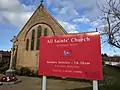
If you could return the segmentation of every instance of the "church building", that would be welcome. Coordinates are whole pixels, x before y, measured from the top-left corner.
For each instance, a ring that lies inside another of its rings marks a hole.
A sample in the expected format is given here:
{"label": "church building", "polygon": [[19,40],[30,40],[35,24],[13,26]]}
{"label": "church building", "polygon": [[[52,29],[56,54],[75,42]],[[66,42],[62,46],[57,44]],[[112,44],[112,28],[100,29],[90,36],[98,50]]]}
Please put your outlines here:
{"label": "church building", "polygon": [[[23,67],[27,67],[31,69],[36,70],[38,69],[39,55],[40,38],[40,36],[46,36],[63,35],[68,34],[64,29],[50,14],[44,7],[42,3],[41,3],[27,22],[18,34],[17,36],[12,39],[13,43],[14,50],[13,51],[13,55],[11,55],[15,58],[13,59],[14,61],[14,65],[18,68]],[[52,51],[51,52],[52,54]]]}

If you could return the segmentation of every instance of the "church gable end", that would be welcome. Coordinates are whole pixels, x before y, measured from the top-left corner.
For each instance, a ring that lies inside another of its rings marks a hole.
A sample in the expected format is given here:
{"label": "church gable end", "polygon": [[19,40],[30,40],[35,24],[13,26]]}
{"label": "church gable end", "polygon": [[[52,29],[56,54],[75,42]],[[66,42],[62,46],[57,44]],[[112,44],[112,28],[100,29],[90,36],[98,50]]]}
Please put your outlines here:
{"label": "church gable end", "polygon": [[42,4],[36,9],[36,10],[28,21],[24,26],[20,32],[17,37],[19,38],[20,37],[24,37],[25,40],[26,35],[31,29],[32,27],[38,24],[45,24],[50,27],[52,31],[54,34],[55,35],[60,35],[67,34],[67,33],[64,29],[57,21],[57,20],[54,19],[47,11]]}
{"label": "church gable end", "polygon": [[17,57],[16,55],[17,60],[16,61],[17,67],[23,67],[21,66],[29,67],[33,69],[37,69],[38,63],[39,52],[40,40],[40,36],[47,36],[62,35],[67,34],[67,33],[59,23],[51,16],[43,6],[42,3],[36,10],[24,26],[20,32],[17,37],[18,41],[17,39],[16,45],[18,45],[17,52],[16,50],[17,54]]}

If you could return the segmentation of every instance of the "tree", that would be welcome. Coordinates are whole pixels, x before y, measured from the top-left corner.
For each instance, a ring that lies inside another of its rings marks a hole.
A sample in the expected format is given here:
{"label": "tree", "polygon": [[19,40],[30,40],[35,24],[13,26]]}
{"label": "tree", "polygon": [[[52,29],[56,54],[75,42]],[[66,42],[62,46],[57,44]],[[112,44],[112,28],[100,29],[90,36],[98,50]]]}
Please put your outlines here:
{"label": "tree", "polygon": [[120,0],[108,0],[107,3],[107,5],[103,5],[103,6],[98,5],[100,9],[104,14],[104,17],[103,15],[102,20],[103,20],[107,23],[106,24],[103,31],[104,35],[108,36],[107,37],[107,42],[111,45],[116,47],[120,49]]}
{"label": "tree", "polygon": [[107,57],[109,56],[105,53],[104,52],[103,57]]}

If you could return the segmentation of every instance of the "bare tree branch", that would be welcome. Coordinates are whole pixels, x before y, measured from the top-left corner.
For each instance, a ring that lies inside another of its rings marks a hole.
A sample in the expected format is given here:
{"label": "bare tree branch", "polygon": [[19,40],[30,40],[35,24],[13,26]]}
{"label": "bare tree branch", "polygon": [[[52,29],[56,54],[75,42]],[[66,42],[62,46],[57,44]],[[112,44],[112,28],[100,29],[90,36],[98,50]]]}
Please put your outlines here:
{"label": "bare tree branch", "polygon": [[107,1],[108,6],[107,4],[106,7],[98,5],[97,3],[97,5],[99,8],[104,14],[104,17],[103,15],[102,20],[106,21],[107,22],[107,26],[105,26],[104,35],[106,35],[108,37],[107,42],[111,45],[116,47],[120,49],[120,0],[111,0]]}

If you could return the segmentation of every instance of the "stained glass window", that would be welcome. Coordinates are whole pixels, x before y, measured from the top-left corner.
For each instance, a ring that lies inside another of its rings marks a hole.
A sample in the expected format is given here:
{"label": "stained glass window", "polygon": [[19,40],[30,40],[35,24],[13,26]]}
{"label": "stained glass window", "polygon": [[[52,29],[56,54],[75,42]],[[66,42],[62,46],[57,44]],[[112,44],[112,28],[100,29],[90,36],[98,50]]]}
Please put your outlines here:
{"label": "stained glass window", "polygon": [[30,49],[29,48],[29,39],[26,39],[26,50]]}
{"label": "stained glass window", "polygon": [[46,27],[44,31],[44,36],[47,36],[47,31],[48,31]]}
{"label": "stained glass window", "polygon": [[35,34],[35,30],[33,28],[32,32],[31,45],[31,50],[34,50],[34,44]]}
{"label": "stained glass window", "polygon": [[37,37],[37,39],[36,50],[39,50],[40,42],[40,37],[42,33],[42,27],[40,26],[38,26]]}

